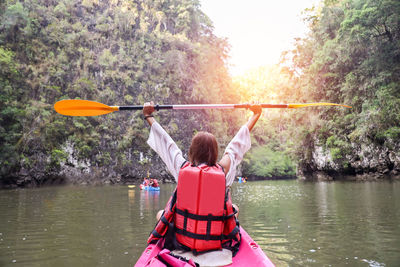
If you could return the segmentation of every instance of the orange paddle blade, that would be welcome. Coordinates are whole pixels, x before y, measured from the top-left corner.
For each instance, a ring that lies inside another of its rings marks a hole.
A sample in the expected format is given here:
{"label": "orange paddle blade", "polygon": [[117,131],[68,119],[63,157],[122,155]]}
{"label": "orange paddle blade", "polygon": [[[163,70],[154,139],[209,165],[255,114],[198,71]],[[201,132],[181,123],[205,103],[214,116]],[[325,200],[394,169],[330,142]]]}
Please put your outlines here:
{"label": "orange paddle blade", "polygon": [[92,101],[86,100],[62,100],[55,103],[54,108],[57,112],[63,115],[70,116],[94,116],[101,115],[120,110],[118,106],[110,106],[100,103]]}
{"label": "orange paddle blade", "polygon": [[350,106],[341,104],[331,103],[306,103],[304,104],[288,104],[288,108],[299,108],[313,106],[340,106],[348,108],[353,108]]}

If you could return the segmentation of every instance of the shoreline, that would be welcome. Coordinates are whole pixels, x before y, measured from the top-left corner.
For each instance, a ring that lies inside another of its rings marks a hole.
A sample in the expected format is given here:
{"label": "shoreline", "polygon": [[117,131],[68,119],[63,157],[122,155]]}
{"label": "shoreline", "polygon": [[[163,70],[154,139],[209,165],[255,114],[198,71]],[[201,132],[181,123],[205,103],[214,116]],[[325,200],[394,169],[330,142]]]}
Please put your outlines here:
{"label": "shoreline", "polygon": [[[95,177],[87,175],[83,175],[78,177],[55,176],[43,177],[39,179],[33,177],[13,177],[3,178],[0,182],[0,190],[23,188],[37,188],[51,186],[69,185],[86,186],[120,185],[137,185],[141,183],[143,178],[135,177],[113,177],[107,176],[99,177]],[[304,182],[329,182],[333,181],[354,182],[364,182],[387,181],[400,181],[400,175],[383,175],[380,173],[371,173],[352,175],[331,175],[321,172],[315,172],[306,176],[284,176],[262,177],[254,175],[250,175],[246,176],[248,181],[279,180],[296,180]],[[162,183],[175,183],[172,176],[161,176],[158,180]],[[158,177],[155,174],[154,177]]]}

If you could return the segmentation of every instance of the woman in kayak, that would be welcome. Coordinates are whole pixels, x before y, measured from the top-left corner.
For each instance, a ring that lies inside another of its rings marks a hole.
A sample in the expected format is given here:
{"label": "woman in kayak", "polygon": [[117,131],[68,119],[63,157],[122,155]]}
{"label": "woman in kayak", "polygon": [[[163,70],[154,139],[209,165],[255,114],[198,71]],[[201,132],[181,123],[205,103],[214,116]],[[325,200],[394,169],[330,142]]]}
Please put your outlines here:
{"label": "woman in kayak", "polygon": [[159,185],[157,179],[152,179],[154,178],[150,179],[150,186],[155,187],[159,187]]}
{"label": "woman in kayak", "polygon": [[[227,146],[221,159],[217,164],[218,146],[216,139],[211,133],[199,132],[193,138],[188,154],[189,162],[183,157],[182,152],[164,129],[156,121],[152,115],[155,109],[153,102],[144,104],[143,113],[145,119],[151,127],[150,135],[147,142],[152,149],[157,152],[178,184],[177,191],[167,204],[166,209],[157,214],[158,223],[147,242],[151,243],[166,235],[168,228],[168,223],[174,223],[174,233],[179,244],[188,249],[199,252],[218,249],[225,244],[233,245],[233,240],[240,242],[240,236],[238,224],[236,219],[238,207],[232,205],[229,190],[236,176],[236,168],[242,160],[244,155],[251,147],[250,132],[261,115],[262,109],[260,105],[251,105],[250,110],[254,112],[247,123],[243,125],[235,136]],[[206,211],[206,216],[200,214],[200,210]],[[222,207],[213,210],[213,206]],[[178,199],[175,206],[175,202],[169,203]]]}

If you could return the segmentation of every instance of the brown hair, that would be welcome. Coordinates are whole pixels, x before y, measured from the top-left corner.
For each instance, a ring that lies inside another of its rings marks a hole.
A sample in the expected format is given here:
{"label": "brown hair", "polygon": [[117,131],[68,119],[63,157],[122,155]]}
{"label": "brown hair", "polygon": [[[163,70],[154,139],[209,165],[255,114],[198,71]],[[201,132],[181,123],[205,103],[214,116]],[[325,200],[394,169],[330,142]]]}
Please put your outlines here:
{"label": "brown hair", "polygon": [[210,166],[216,165],[218,154],[218,145],[215,136],[210,133],[206,132],[198,132],[192,139],[191,145],[189,149],[189,161],[193,164],[197,165],[198,164],[204,163]]}

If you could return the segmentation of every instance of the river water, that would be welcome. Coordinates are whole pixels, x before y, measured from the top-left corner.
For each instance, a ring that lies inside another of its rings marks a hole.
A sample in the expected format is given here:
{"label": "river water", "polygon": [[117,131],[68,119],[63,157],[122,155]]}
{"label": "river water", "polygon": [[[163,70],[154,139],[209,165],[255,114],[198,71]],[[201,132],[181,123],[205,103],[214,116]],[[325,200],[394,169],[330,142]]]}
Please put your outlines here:
{"label": "river water", "polygon": [[[377,182],[355,183],[351,182],[307,183],[292,180],[288,181],[271,181],[249,182],[245,184],[235,184],[232,189],[233,201],[239,205],[240,211],[239,217],[241,224],[277,266],[400,266],[400,182]],[[31,189],[4,190],[0,191],[0,266],[133,266],[145,247],[145,242],[155,223],[156,212],[164,206],[174,188],[173,184],[162,184],[160,192],[141,192],[138,187],[118,186],[86,187],[66,186]]]}

